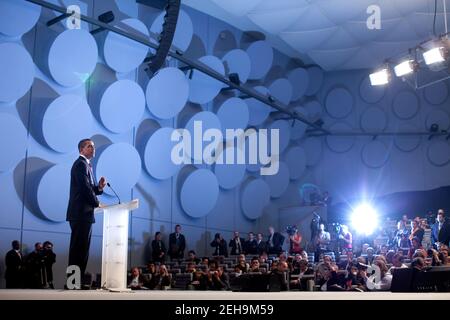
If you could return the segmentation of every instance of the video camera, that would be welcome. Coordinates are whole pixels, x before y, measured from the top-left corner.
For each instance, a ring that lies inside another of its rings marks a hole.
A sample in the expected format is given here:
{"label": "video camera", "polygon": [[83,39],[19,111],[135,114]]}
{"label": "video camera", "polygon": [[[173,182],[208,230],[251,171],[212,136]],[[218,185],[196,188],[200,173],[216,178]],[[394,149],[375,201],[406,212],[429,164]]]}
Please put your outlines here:
{"label": "video camera", "polygon": [[288,225],[285,230],[288,235],[290,236],[294,235],[297,230],[297,229],[296,225]]}

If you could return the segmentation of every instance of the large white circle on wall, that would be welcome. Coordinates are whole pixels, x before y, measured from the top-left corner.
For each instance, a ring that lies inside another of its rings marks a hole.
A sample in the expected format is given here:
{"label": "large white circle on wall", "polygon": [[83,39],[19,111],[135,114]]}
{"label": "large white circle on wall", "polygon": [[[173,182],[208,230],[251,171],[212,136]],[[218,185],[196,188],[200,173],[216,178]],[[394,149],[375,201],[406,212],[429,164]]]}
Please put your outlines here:
{"label": "large white circle on wall", "polygon": [[289,185],[290,177],[289,169],[285,162],[279,161],[277,165],[273,163],[270,165],[274,166],[278,165],[278,172],[274,174],[269,175],[265,175],[264,178],[268,185],[269,185],[271,197],[274,198],[278,198],[282,196],[287,189]]}
{"label": "large white circle on wall", "polygon": [[[132,145],[125,143],[116,143],[108,146],[101,152],[96,163],[95,171],[97,181],[103,175],[113,187],[119,196],[127,197],[131,194],[131,190],[138,181],[141,174],[141,159],[137,150]],[[110,188],[105,188],[103,191],[110,195],[115,195]]]}
{"label": "large white circle on wall", "polygon": [[321,138],[317,137],[309,137],[304,141],[303,145],[302,145],[306,153],[307,166],[313,166],[317,164],[321,159],[323,151],[323,146]]}
{"label": "large white circle on wall", "polygon": [[9,114],[0,113],[0,143],[4,146],[8,146],[8,152],[2,152],[2,156],[0,158],[0,172],[6,171],[10,169],[16,165],[25,155],[27,144],[27,132],[25,128],[19,119]]}
{"label": "large white circle on wall", "polygon": [[270,93],[274,98],[280,102],[285,105],[287,105],[290,103],[292,96],[293,89],[290,81],[284,78],[281,78],[276,80],[270,85],[268,89]]}
{"label": "large white circle on wall", "polygon": [[41,6],[26,1],[10,0],[2,0],[0,3],[0,33],[10,37],[19,37],[34,27],[40,17],[41,11]]}
{"label": "large white circle on wall", "polygon": [[306,165],[307,159],[305,150],[302,147],[296,146],[288,150],[286,154],[285,161],[288,166],[291,180],[295,180],[300,178],[306,170]]}
{"label": "large white circle on wall", "polygon": [[251,64],[251,70],[249,76],[250,79],[255,80],[262,79],[267,74],[271,67],[273,62],[273,50],[269,43],[263,40],[254,42],[247,48],[246,52],[250,58]]}
{"label": "large white circle on wall", "polygon": [[132,127],[138,124],[142,117],[145,109],[145,96],[143,90],[136,82],[129,80],[119,80],[110,85],[106,90],[103,95],[100,102],[100,117],[106,128],[115,133],[120,133],[128,131],[132,129]]}
{"label": "large white circle on wall", "polygon": [[[213,155],[203,154],[204,151],[206,151],[206,146],[210,146],[216,149],[222,144],[222,140],[218,141],[216,139],[212,139],[212,141],[196,141],[194,140],[202,138],[206,131],[214,129],[222,133],[222,126],[220,121],[217,115],[211,112],[207,111],[203,111],[196,114],[190,118],[185,127],[186,130],[188,130],[191,136],[191,141],[193,141],[191,148],[186,150],[187,155],[196,161],[201,163],[205,161],[210,162],[214,159]],[[196,146],[198,147],[196,150]]]}
{"label": "large white circle on wall", "polygon": [[[293,125],[291,129],[291,139],[295,140],[299,139],[303,137],[305,132],[308,127],[308,124],[299,120],[295,120]],[[309,119],[309,114],[307,110],[303,107],[299,106],[293,109],[297,114],[307,120]]]}
{"label": "large white circle on wall", "polygon": [[373,104],[374,104],[380,101],[384,96],[386,91],[386,87],[384,86],[373,86],[371,85],[369,77],[367,75],[362,81],[359,88],[360,95],[363,100],[368,103]]}
{"label": "large white circle on wall", "polygon": [[[103,52],[105,60],[109,67],[118,72],[123,72],[121,73],[129,72],[137,68],[141,64],[148,54],[148,47],[145,45],[113,32],[108,32],[104,42]],[[137,19],[129,18],[130,19],[125,19],[116,24],[114,26],[128,33],[139,35],[141,37],[147,39],[149,36],[149,31],[144,23]]]}
{"label": "large white circle on wall", "polygon": [[292,100],[293,101],[295,101],[299,99],[304,96],[309,85],[309,75],[306,69],[302,68],[296,68],[289,72],[288,77],[288,79],[291,83],[293,89]]}
{"label": "large white circle on wall", "polygon": [[0,48],[0,102],[12,102],[22,97],[31,88],[34,78],[35,71],[34,68],[34,64],[30,55],[25,48],[15,43],[1,43]]}
{"label": "large white circle on wall", "polygon": [[48,107],[43,117],[42,130],[44,139],[50,148],[60,153],[70,152],[76,150],[78,142],[82,139],[92,134],[93,126],[94,121],[88,104],[85,97],[72,94],[68,94],[59,97],[52,101]]}
{"label": "large white circle on wall", "polygon": [[450,119],[448,113],[442,110],[437,109],[430,112],[427,117],[426,122],[426,130],[428,130],[431,128],[432,124],[436,124],[439,126],[439,130],[448,130],[450,126]]}
{"label": "large white circle on wall", "polygon": [[[214,171],[220,186],[225,189],[232,189],[239,185],[243,179],[246,171],[246,167],[245,163],[238,164],[237,157],[238,149],[233,147],[226,147],[220,156],[222,159],[221,163],[217,161],[214,168]],[[229,158],[234,160],[230,163],[228,163],[227,158],[227,154]]]}
{"label": "large white circle on wall", "polygon": [[[223,83],[213,78],[198,70],[193,70],[186,73],[189,75],[192,71],[192,79],[189,79],[189,101],[200,104],[204,104],[210,102],[218,95],[220,91],[223,87]],[[199,59],[199,61],[207,66],[211,69],[222,75],[225,75],[225,71],[223,63],[221,60],[214,56],[204,56]]]}
{"label": "large white circle on wall", "polygon": [[[175,34],[172,42],[172,46],[183,51],[187,50],[192,40],[193,34],[193,26],[192,21],[190,17],[184,10],[180,10],[176,26]],[[160,34],[162,31],[162,27],[164,22],[165,10],[155,19],[150,28],[150,31],[155,34]]]}
{"label": "large white circle on wall", "polygon": [[[267,133],[270,144],[269,144],[271,151],[273,148],[273,153],[276,154],[281,154],[288,146],[290,142],[291,132],[291,127],[288,121],[284,120],[277,120],[271,124]],[[272,140],[271,136],[272,136],[271,130],[275,130],[273,129],[278,130],[279,137],[279,141],[274,140],[275,143],[278,143],[278,152],[275,151],[277,151],[275,146],[272,146]]]}
{"label": "large white circle on wall", "polygon": [[215,206],[219,195],[219,184],[215,175],[210,170],[204,169],[197,169],[188,176],[181,187],[180,199],[182,208],[190,216],[194,218],[198,218],[206,216]]}
{"label": "large white circle on wall", "polygon": [[177,68],[169,67],[168,68],[160,69],[150,80],[147,86],[146,91],[147,106],[150,112],[156,117],[160,119],[169,119],[177,115],[184,107],[187,101],[189,93],[189,85],[184,73]]}
{"label": "large white circle on wall", "polygon": [[322,85],[324,76],[323,71],[320,67],[317,66],[307,67],[308,76],[309,78],[309,82],[308,87],[305,93],[307,96],[311,96],[316,94],[320,89]]}
{"label": "large white circle on wall", "polygon": [[365,165],[370,168],[378,168],[383,167],[386,163],[389,157],[389,151],[386,145],[380,141],[376,140],[368,143],[362,148],[361,153],[362,160]]}
{"label": "large white circle on wall", "polygon": [[442,81],[427,87],[424,90],[424,97],[427,102],[433,105],[439,105],[444,103],[448,97],[449,93],[449,89],[447,83],[444,81]]}
{"label": "large white circle on wall", "polygon": [[270,200],[270,189],[268,184],[262,179],[253,179],[245,185],[242,192],[241,201],[241,206],[244,214],[247,218],[252,219],[256,219],[262,216],[264,208],[269,204]]}
{"label": "large white circle on wall", "polygon": [[[177,163],[179,159],[172,159],[172,150],[181,141],[171,141],[171,137],[175,129],[167,127],[163,127],[154,132],[146,144],[144,154],[144,162],[146,170],[152,177],[161,180],[167,179],[175,175],[182,166],[184,161],[179,164]],[[182,159],[183,155],[177,155]]]}
{"label": "large white circle on wall", "polygon": [[[414,150],[419,146],[422,139],[421,136],[413,135],[396,135],[394,141],[397,148],[402,151],[406,152],[410,152]],[[399,130],[397,131],[402,132],[415,132],[419,131],[417,128],[411,125],[407,124],[400,126]]]}
{"label": "large white circle on wall", "polygon": [[37,194],[38,205],[40,210],[45,217],[53,222],[64,222],[66,219],[67,204],[69,199],[70,189],[70,178],[71,166],[66,164],[59,164],[53,166],[45,172],[39,183]]}
{"label": "large white circle on wall", "polygon": [[[355,136],[347,136],[331,135],[327,135],[326,138],[326,142],[329,148],[333,151],[339,153],[343,153],[349,151],[353,146],[356,140]],[[329,129],[329,131],[334,132],[352,132],[352,128],[348,123],[339,122],[332,125]]]}
{"label": "large white circle on wall", "polygon": [[387,126],[387,116],[385,112],[381,109],[377,107],[370,107],[364,111],[360,119],[360,124],[362,129],[367,132],[378,131],[384,131]]}
{"label": "large white circle on wall", "polygon": [[310,120],[314,121],[321,117],[322,115],[322,106],[318,101],[314,100],[307,102],[304,105],[304,107],[307,111]]}
{"label": "large white circle on wall", "polygon": [[224,139],[229,140],[233,140],[234,136],[230,137],[230,139],[227,138],[226,131],[228,129],[234,130],[239,129],[245,130],[248,124],[249,117],[249,113],[247,105],[245,101],[239,98],[233,97],[226,100],[220,107],[217,112],[217,117],[219,118],[222,128],[222,132]]}
{"label": "large white circle on wall", "polygon": [[240,49],[235,49],[230,51],[222,58],[225,68],[227,74],[236,73],[239,75],[239,79],[241,83],[245,83],[248,78],[250,73],[251,63],[249,56],[246,52]]}
{"label": "large white circle on wall", "polygon": [[411,119],[416,116],[419,111],[420,107],[420,103],[419,99],[415,93],[411,91],[402,91],[397,94],[393,100],[392,106],[394,114],[400,119],[405,120]]}
{"label": "large white circle on wall", "polygon": [[51,46],[48,57],[48,64],[50,72],[54,80],[61,85],[67,87],[72,87],[84,84],[94,70],[98,59],[98,50],[96,42],[92,35],[87,31],[83,29],[66,30],[58,35]]}
{"label": "large white circle on wall", "polygon": [[325,107],[327,111],[330,116],[336,119],[342,119],[348,116],[351,112],[353,108],[354,102],[353,96],[351,94],[348,89],[342,87],[338,87],[329,91],[327,95],[325,103]]}
{"label": "large white circle on wall", "polygon": [[[271,112],[272,108],[266,104],[259,101],[253,98],[251,98],[246,100],[247,105],[249,110],[249,125],[259,125],[265,121]],[[253,88],[253,89],[262,95],[266,96],[268,93],[268,88],[261,86],[257,86]]]}
{"label": "large white circle on wall", "polygon": [[449,142],[439,141],[433,141],[428,147],[427,155],[430,162],[432,164],[436,166],[442,166],[447,165],[450,161],[450,147],[448,143]]}

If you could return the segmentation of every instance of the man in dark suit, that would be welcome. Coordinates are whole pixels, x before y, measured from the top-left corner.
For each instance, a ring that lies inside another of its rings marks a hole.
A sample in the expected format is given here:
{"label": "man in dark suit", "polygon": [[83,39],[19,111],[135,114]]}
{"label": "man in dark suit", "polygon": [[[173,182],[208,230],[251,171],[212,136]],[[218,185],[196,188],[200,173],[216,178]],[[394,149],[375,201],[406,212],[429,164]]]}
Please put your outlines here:
{"label": "man in dark suit", "polygon": [[245,243],[244,239],[239,236],[239,232],[235,230],[233,239],[231,239],[229,243],[229,247],[231,247],[231,251],[230,254],[233,255],[238,255],[244,253],[244,243]]}
{"label": "man in dark suit", "polygon": [[275,232],[273,226],[269,227],[269,237],[267,242],[268,252],[270,254],[274,254],[279,255],[282,251],[282,246],[284,242],[285,238],[283,235],[278,232]]}
{"label": "man in dark suit", "polygon": [[181,233],[181,226],[177,224],[175,227],[175,232],[170,234],[169,239],[169,255],[172,261],[173,260],[180,259],[184,258],[184,252],[186,244],[184,235],[182,234]]}
{"label": "man in dark suit", "polygon": [[245,254],[253,254],[253,255],[258,253],[257,248],[258,245],[253,232],[249,232],[248,234],[248,238],[245,242],[244,244],[244,248]]}
{"label": "man in dark suit", "polygon": [[448,246],[450,241],[450,222],[445,217],[445,213],[443,209],[439,209],[436,221],[432,228],[432,242],[435,247],[439,244],[444,244]]}
{"label": "man in dark suit", "polygon": [[12,242],[12,250],[8,251],[5,257],[5,262],[6,268],[5,272],[6,286],[7,289],[12,288],[23,288],[24,279],[23,278],[24,274],[23,273],[23,258],[22,254],[20,250],[20,243],[17,239]]}
{"label": "man in dark suit", "polygon": [[263,240],[263,234],[258,232],[256,241],[257,247],[257,252],[259,255],[263,253],[267,253],[267,242]]}
{"label": "man in dark suit", "polygon": [[69,265],[75,265],[79,266],[82,277],[85,273],[86,267],[88,260],[92,228],[92,224],[95,222],[94,215],[94,209],[100,205],[97,195],[103,194],[103,189],[106,185],[106,181],[103,176],[96,185],[91,163],[91,159],[95,156],[95,149],[94,142],[90,139],[83,139],[78,144],[78,148],[80,155],[73,165],[71,171],[70,194],[66,220],[70,222],[71,234],[69,254]]}

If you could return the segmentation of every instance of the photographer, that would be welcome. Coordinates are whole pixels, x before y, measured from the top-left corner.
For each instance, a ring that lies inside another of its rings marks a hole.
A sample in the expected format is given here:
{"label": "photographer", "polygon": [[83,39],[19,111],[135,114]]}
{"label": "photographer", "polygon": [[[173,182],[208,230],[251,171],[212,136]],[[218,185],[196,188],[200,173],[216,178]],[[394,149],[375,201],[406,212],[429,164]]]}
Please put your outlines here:
{"label": "photographer", "polygon": [[296,226],[288,226],[287,228],[286,226],[286,231],[289,236],[290,249],[289,252],[291,254],[300,254],[303,250],[301,246],[302,237],[298,230]]}
{"label": "photographer", "polygon": [[53,244],[49,241],[45,241],[43,245],[43,249],[44,267],[46,279],[46,283],[44,283],[44,287],[54,289],[53,280],[53,271],[52,269],[53,265],[56,261],[56,255],[53,251]]}
{"label": "photographer", "polygon": [[227,244],[220,233],[216,233],[213,241],[210,243],[211,247],[215,248],[215,251],[213,252],[213,256],[223,256],[228,257],[228,253]]}
{"label": "photographer", "polygon": [[329,245],[331,241],[331,237],[329,232],[325,231],[325,227],[324,224],[320,224],[319,228],[319,232],[316,237],[315,242],[315,248],[316,246],[315,255],[315,262],[319,261],[321,254],[328,251],[329,249]]}

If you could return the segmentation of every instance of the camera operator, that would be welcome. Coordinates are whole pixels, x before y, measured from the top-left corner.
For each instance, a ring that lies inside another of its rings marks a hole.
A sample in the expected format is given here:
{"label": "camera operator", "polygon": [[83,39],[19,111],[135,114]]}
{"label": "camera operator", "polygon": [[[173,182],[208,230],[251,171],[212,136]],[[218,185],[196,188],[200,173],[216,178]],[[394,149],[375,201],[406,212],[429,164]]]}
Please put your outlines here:
{"label": "camera operator", "polygon": [[44,280],[46,280],[47,281],[43,283],[44,287],[54,289],[53,280],[53,271],[52,269],[53,265],[56,261],[56,255],[53,251],[53,244],[49,241],[45,241],[43,245],[44,270],[44,276],[45,274]]}
{"label": "camera operator", "polygon": [[291,254],[300,254],[303,250],[301,246],[302,237],[298,230],[299,229],[295,226],[287,226],[286,231],[289,236],[290,249],[289,252]]}
{"label": "camera operator", "polygon": [[315,248],[316,246],[315,255],[315,262],[319,261],[320,257],[321,254],[328,251],[331,240],[331,237],[329,232],[325,231],[325,227],[324,224],[320,224],[319,228],[319,232],[315,240]]}

